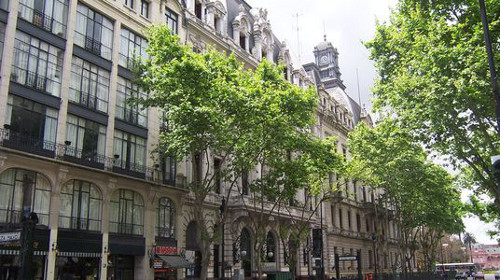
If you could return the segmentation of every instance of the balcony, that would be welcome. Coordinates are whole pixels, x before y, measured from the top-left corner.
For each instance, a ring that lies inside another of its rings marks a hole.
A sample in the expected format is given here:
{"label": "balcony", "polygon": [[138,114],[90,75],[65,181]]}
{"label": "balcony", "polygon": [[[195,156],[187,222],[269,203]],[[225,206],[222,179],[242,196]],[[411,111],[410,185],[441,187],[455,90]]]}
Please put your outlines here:
{"label": "balcony", "polygon": [[114,160],[113,169],[112,167],[113,172],[114,172],[126,175],[143,179],[146,179],[146,173],[149,169],[145,166],[140,164],[134,163],[128,161],[120,160],[119,161],[118,157]]}
{"label": "balcony", "polygon": [[[23,216],[23,212],[21,211],[9,209],[1,209],[0,207],[0,224],[8,224],[13,225],[20,224],[22,221]],[[39,220],[38,224],[43,225],[48,225],[49,219],[49,214],[37,213],[38,218]]]}
{"label": "balcony", "polygon": [[102,43],[100,41],[88,36],[86,36],[85,39],[85,44],[84,48],[90,52],[92,53],[100,56],[101,54]]}
{"label": "balcony", "polygon": [[[31,23],[36,26],[49,32],[55,34],[60,37],[64,37],[66,27],[64,23],[57,20],[41,11],[35,9],[27,5],[20,3],[19,10],[19,17]],[[2,8],[3,2],[8,2],[0,0],[0,8]],[[58,20],[62,20],[62,14],[59,15],[60,19]],[[64,11],[65,14],[68,11]]]}
{"label": "balcony", "polygon": [[12,131],[9,129],[4,129],[0,131],[0,139],[2,146],[35,154],[48,157],[54,157],[56,149],[56,143],[51,141],[47,141],[42,139],[38,137],[38,138]]}
{"label": "balcony", "polygon": [[[117,155],[113,158],[102,155],[95,152],[84,151],[70,146],[72,144],[68,141],[62,144],[31,137],[11,130],[9,125],[4,125],[5,128],[0,129],[0,147],[4,147],[21,151],[45,157],[73,163],[80,165],[102,170],[110,171],[129,176],[142,179],[159,184],[175,186],[184,186],[186,179],[184,176],[176,176],[170,172],[176,172],[175,168],[166,172],[161,169],[159,163],[152,167],[147,166],[120,160]],[[2,214],[0,211],[0,219]]]}
{"label": "balcony", "polygon": [[95,152],[90,151],[86,151],[65,145],[64,150],[64,160],[75,163],[99,169],[105,169],[106,158],[104,155],[98,154]]}
{"label": "balcony", "polygon": [[67,228],[77,230],[79,230],[100,231],[101,227],[101,220],[83,218],[75,217],[68,217],[60,216],[59,221],[59,227],[63,228]]}
{"label": "balcony", "polygon": [[143,235],[143,225],[131,224],[129,223],[113,222],[109,221],[110,232],[128,235]]}
{"label": "balcony", "polygon": [[14,65],[12,69],[12,72],[10,76],[10,80],[12,81],[26,86],[46,93],[47,83],[48,79],[44,76],[34,72],[19,68]]}

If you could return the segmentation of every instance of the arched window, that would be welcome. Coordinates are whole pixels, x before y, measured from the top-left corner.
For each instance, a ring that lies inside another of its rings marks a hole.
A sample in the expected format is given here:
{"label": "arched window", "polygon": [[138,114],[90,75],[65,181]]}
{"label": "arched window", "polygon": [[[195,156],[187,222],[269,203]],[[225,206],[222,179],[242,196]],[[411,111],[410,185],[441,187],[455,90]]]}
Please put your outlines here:
{"label": "arched window", "polygon": [[172,201],[168,198],[163,197],[159,201],[157,212],[157,219],[156,236],[160,237],[169,238],[175,238],[175,216],[176,212],[175,207]]}
{"label": "arched window", "polygon": [[267,235],[266,244],[266,254],[265,258],[267,262],[275,262],[276,260],[276,245],[274,236],[270,230]]}
{"label": "arched window", "polygon": [[101,215],[102,200],[100,190],[93,184],[85,181],[75,180],[71,180],[62,187],[60,198],[59,227],[81,230],[100,231],[101,229]]}
{"label": "arched window", "polygon": [[35,212],[38,216],[39,220],[38,224],[48,226],[49,222],[50,199],[51,193],[51,187],[49,181],[41,174],[31,171],[20,169],[9,169],[0,175],[0,223],[20,223],[23,215],[27,215],[31,212]]}
{"label": "arched window", "polygon": [[144,221],[143,217],[144,205],[143,200],[140,194],[130,190],[120,189],[115,192],[111,198],[110,205],[110,232],[117,233],[135,235],[143,235],[143,231]]}

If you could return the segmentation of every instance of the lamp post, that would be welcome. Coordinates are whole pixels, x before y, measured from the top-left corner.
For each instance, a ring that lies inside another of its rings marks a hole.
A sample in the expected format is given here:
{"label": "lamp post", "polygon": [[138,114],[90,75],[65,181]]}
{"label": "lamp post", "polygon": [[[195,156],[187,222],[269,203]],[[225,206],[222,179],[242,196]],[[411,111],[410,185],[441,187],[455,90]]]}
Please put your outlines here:
{"label": "lamp post", "polygon": [[487,18],[486,9],[484,0],[479,0],[479,3],[483,28],[484,34],[485,43],[485,47],[487,52],[489,66],[490,72],[490,80],[493,92],[493,94],[496,105],[495,109],[497,122],[497,132],[500,133],[500,95],[497,80],[497,76],[494,61],[493,53],[491,43],[489,28]]}
{"label": "lamp post", "polygon": [[20,251],[21,267],[21,275],[20,279],[33,279],[33,256],[34,250],[33,245],[34,233],[35,227],[38,222],[38,217],[35,212],[31,212],[27,215],[23,216],[22,224],[21,243],[22,247]]}
{"label": "lamp post", "polygon": [[377,235],[374,231],[374,233],[372,233],[373,246],[374,262],[374,279],[377,280],[378,278],[378,271],[377,254],[377,248],[376,244],[377,240]]}
{"label": "lamp post", "polygon": [[221,228],[222,232],[221,237],[221,279],[225,279],[225,234],[225,229],[224,225],[225,223],[224,219],[224,215],[226,204],[225,198],[223,194],[221,205],[220,207],[221,223]]}

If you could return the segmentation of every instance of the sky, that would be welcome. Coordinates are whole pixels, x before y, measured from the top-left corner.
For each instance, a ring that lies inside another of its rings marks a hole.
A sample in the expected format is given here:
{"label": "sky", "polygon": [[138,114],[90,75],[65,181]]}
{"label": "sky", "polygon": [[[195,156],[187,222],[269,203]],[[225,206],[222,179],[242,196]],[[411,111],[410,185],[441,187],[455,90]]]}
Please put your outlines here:
{"label": "sky", "polygon": [[[257,0],[245,0],[253,7],[259,7],[266,8],[273,32],[281,41],[285,41],[298,61],[304,64],[314,61],[313,49],[315,45],[322,41],[324,34],[339,52],[339,64],[346,91],[354,100],[358,101],[358,91],[361,101],[361,105],[365,105],[369,112],[372,108],[371,97],[371,92],[377,72],[369,58],[369,52],[361,43],[371,40],[375,33],[375,24],[376,20],[381,22],[388,21],[391,7],[395,6],[397,0]],[[482,223],[476,217],[464,219],[467,231],[473,234],[480,243],[494,244],[497,242],[487,236],[486,231],[494,226]]]}

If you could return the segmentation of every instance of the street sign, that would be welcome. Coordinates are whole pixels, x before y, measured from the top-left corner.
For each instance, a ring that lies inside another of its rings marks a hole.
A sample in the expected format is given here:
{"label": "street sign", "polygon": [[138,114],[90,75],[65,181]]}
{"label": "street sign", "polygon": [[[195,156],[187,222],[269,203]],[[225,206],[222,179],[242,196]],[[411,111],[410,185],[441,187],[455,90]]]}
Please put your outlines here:
{"label": "street sign", "polygon": [[20,240],[21,234],[20,232],[8,232],[4,233],[0,233],[0,243],[4,243],[9,242]]}
{"label": "street sign", "polygon": [[356,256],[344,255],[345,256],[341,256],[337,257],[339,258],[339,261],[356,261],[357,259],[357,257]]}

